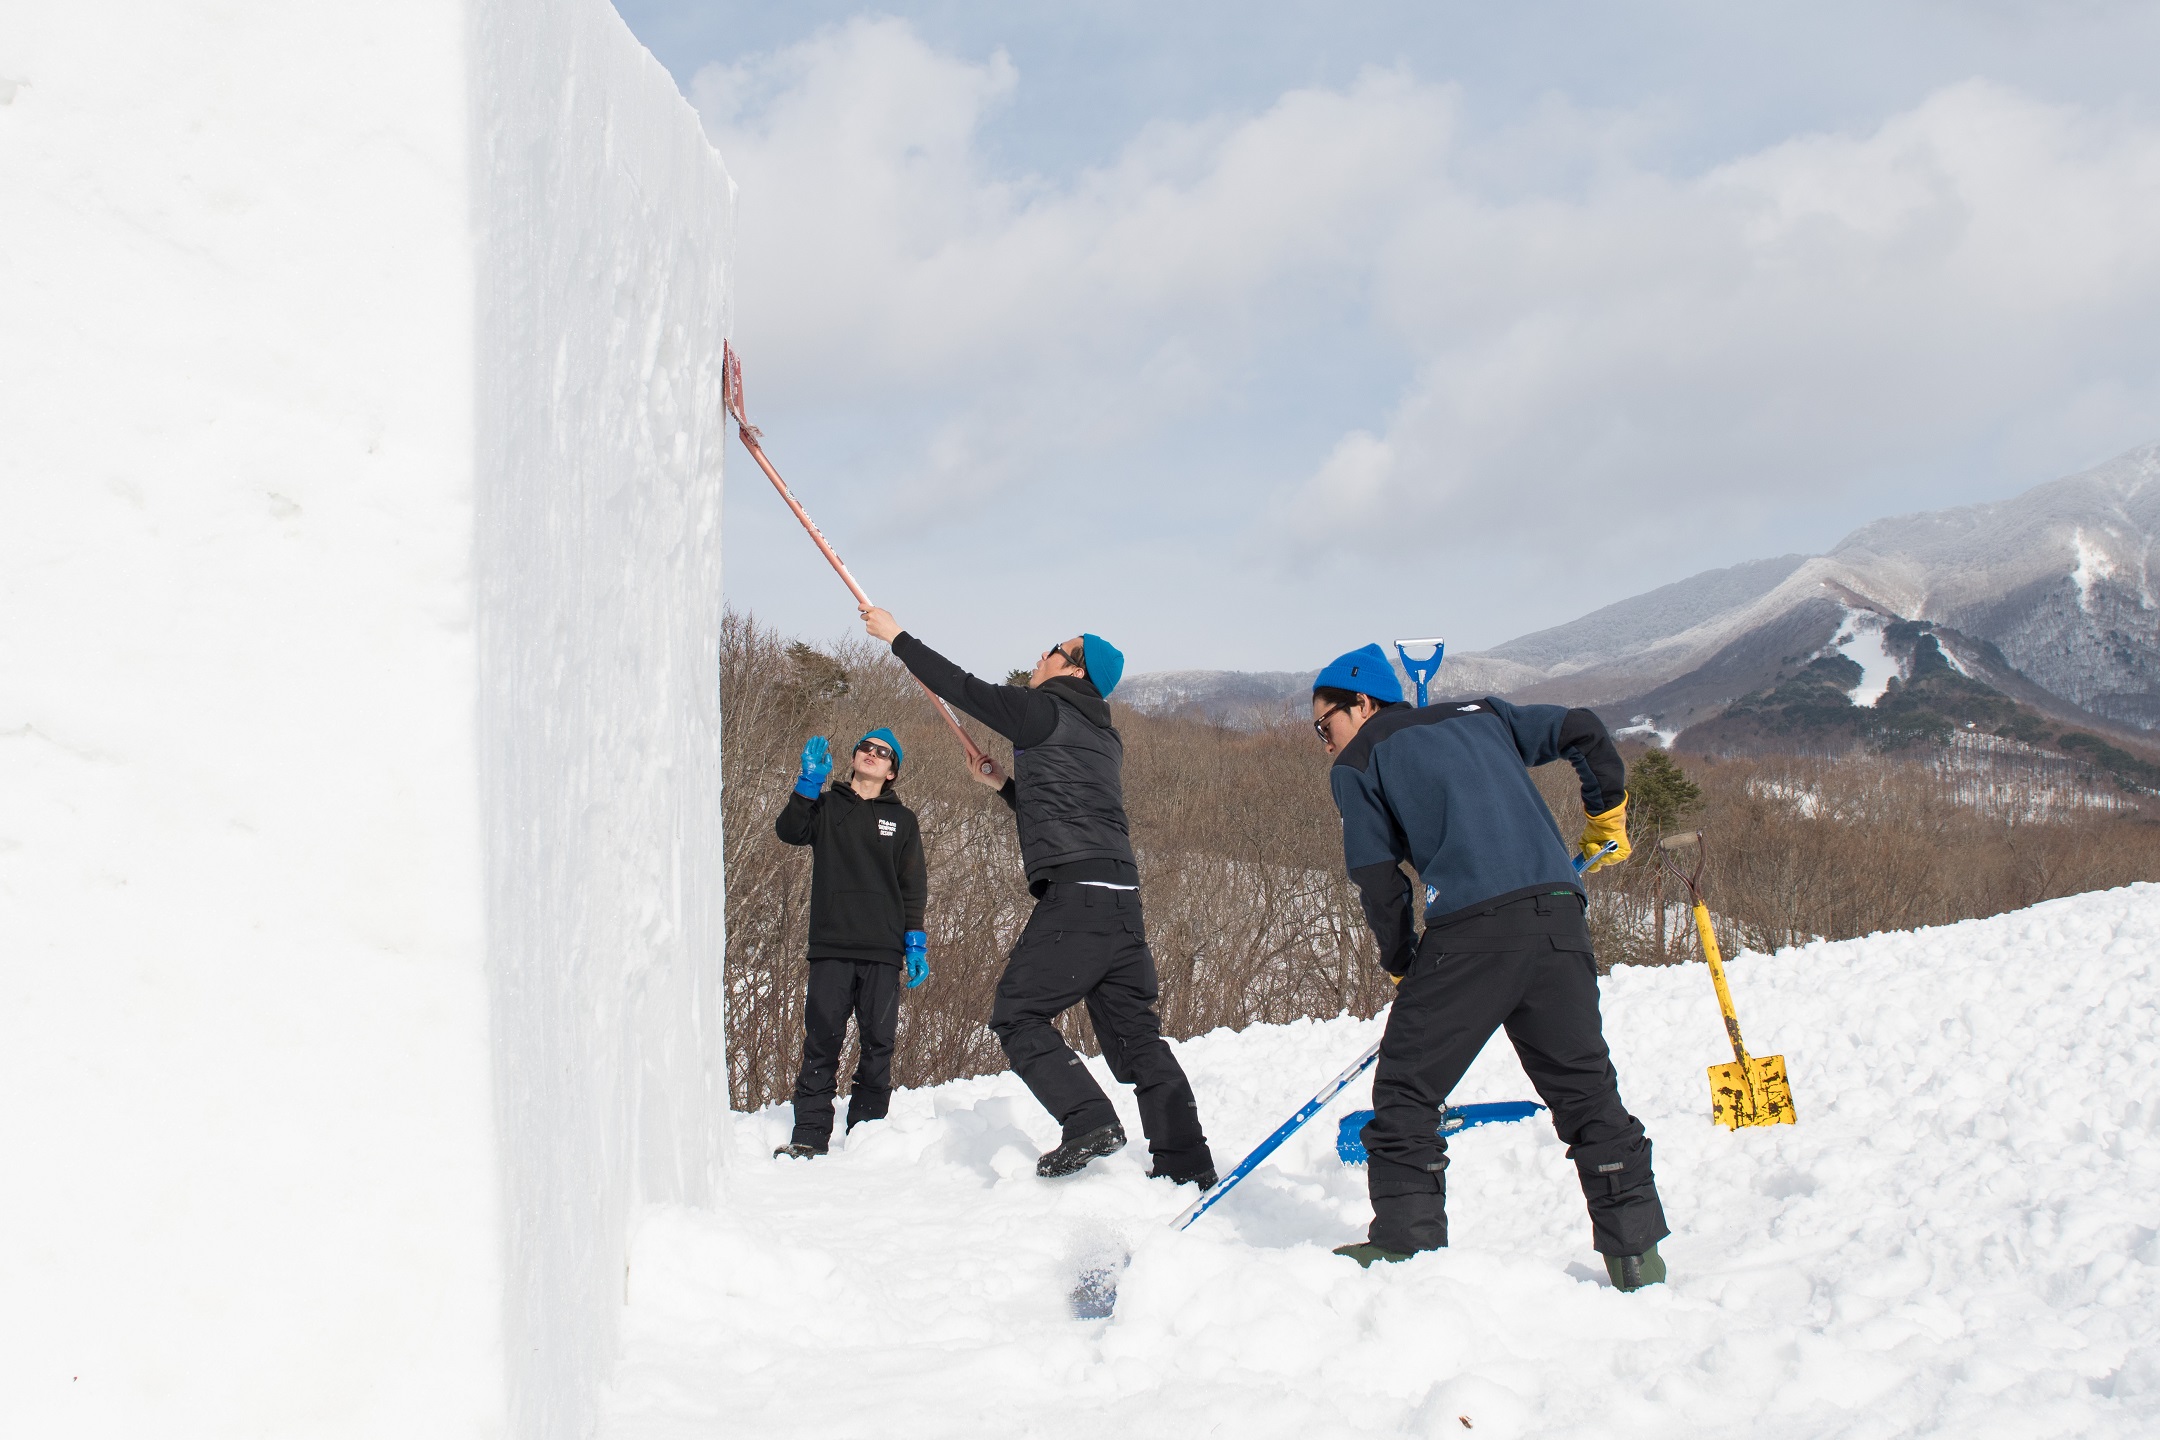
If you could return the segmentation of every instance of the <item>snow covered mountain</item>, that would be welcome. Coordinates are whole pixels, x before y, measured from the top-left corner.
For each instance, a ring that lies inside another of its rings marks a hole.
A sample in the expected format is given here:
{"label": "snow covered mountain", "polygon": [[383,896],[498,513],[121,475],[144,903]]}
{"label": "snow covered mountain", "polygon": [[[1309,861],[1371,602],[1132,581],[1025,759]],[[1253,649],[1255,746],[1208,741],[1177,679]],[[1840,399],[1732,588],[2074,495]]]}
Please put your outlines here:
{"label": "snow covered mountain", "polygon": [[1907,617],[1940,621],[1995,644],[2011,664],[2047,690],[2095,714],[2148,729],[2160,727],[2160,603],[2156,603],[2151,577],[2160,516],[2160,443],[2140,448],[2090,471],[2035,488],[2006,502],[1880,521],[1849,536],[1825,559],[1845,567],[1864,594]]}
{"label": "snow covered mountain", "polygon": [[[2029,703],[2048,703],[2142,729],[2160,729],[2160,607],[2151,584],[2160,526],[2160,446],[2152,443],[2083,473],[2041,485],[2007,501],[1885,519],[1856,530],[1824,556],[1786,555],[1702,573],[1482,652],[1449,655],[1445,689],[1596,706],[1611,716],[1669,735],[1782,678],[1831,647],[1878,671],[1895,664],[1872,638],[1899,620],[1936,623],[1953,663],[1992,672],[1984,678]],[[1175,690],[1177,704],[1226,719],[1272,695],[1294,699],[1310,676],[1183,672],[1128,681],[1137,699]],[[1879,696],[1888,671],[1867,681]]]}
{"label": "snow covered mountain", "polygon": [[1852,635],[1904,618],[1946,625],[2060,701],[2108,720],[2147,729],[2160,725],[2160,611],[2149,580],[2160,514],[2160,445],[2148,445],[2084,473],[2036,487],[2011,500],[1881,520],[1855,532],[1824,556],[1783,558],[1701,575],[1471,658],[1464,671],[1487,659],[1526,665],[1539,674],[1506,687],[1512,693],[1630,710],[1662,729],[1682,727],[1776,678],[1779,669]]}
{"label": "snow covered mountain", "polygon": [[1189,671],[1152,672],[1123,680],[1116,698],[1141,710],[1159,714],[1192,714],[1223,724],[1246,726],[1274,719],[1308,693],[1318,667],[1310,670],[1287,672]]}

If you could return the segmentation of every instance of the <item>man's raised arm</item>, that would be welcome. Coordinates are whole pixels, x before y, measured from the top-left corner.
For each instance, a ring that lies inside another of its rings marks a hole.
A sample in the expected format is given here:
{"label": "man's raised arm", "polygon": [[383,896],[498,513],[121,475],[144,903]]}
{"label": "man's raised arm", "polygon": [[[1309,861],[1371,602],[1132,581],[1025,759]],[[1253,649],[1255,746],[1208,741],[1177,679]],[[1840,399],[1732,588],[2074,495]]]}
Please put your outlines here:
{"label": "man's raised arm", "polygon": [[1055,702],[1030,690],[986,682],[969,673],[900,628],[889,612],[875,606],[862,612],[868,634],[889,644],[895,657],[933,693],[1020,747],[1040,743],[1056,725]]}

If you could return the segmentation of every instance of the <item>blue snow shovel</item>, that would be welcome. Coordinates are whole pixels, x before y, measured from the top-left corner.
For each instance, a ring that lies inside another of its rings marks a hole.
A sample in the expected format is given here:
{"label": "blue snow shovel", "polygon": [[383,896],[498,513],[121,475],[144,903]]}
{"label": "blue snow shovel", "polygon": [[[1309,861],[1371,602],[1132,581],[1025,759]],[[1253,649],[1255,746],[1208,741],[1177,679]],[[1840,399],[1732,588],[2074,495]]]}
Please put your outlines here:
{"label": "blue snow shovel", "polygon": [[[1330,1101],[1376,1061],[1381,1042],[1377,1039],[1360,1057],[1316,1093],[1235,1167],[1170,1223],[1173,1231],[1183,1231],[1209,1210],[1282,1145]],[[1070,1298],[1075,1319],[1097,1319],[1109,1317],[1115,1304],[1117,1275],[1129,1260],[1129,1255],[1114,1264],[1093,1267],[1083,1272]],[[1618,849],[1617,842],[1610,842],[1593,856],[1577,856],[1571,861],[1578,875],[1592,862]]]}
{"label": "blue snow shovel", "polygon": [[[1448,1137],[1470,1128],[1527,1119],[1546,1108],[1538,1103],[1523,1101],[1477,1103],[1444,1107],[1438,1133]],[[1339,1157],[1345,1164],[1360,1165],[1367,1163],[1369,1158],[1360,1133],[1376,1114],[1371,1110],[1358,1110],[1347,1115],[1339,1123],[1336,1149]]]}
{"label": "blue snow shovel", "polygon": [[[1405,670],[1414,682],[1418,708],[1424,708],[1428,702],[1427,686],[1430,679],[1439,669],[1444,655],[1444,640],[1437,638],[1413,638],[1394,641]],[[1423,659],[1412,659],[1408,646],[1432,646],[1431,654]]]}

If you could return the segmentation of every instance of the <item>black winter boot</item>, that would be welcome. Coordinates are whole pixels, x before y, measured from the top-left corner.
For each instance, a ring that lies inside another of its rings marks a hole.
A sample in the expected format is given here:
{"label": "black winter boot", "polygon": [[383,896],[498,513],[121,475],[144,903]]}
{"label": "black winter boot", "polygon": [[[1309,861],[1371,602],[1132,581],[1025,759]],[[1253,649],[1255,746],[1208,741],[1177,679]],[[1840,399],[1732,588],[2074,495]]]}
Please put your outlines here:
{"label": "black winter boot", "polygon": [[1640,1255],[1605,1256],[1609,1275],[1615,1288],[1625,1292],[1631,1292],[1650,1285],[1662,1283],[1668,1278],[1666,1266],[1654,1244]]}
{"label": "black winter boot", "polygon": [[827,1154],[827,1146],[797,1141],[778,1148],[773,1153],[776,1158],[807,1159],[820,1157]]}
{"label": "black winter boot", "polygon": [[1037,1174],[1045,1178],[1061,1177],[1078,1172],[1094,1159],[1114,1153],[1126,1144],[1126,1136],[1121,1126],[1115,1123],[1099,1127],[1065,1141],[1038,1159]]}
{"label": "black winter boot", "polygon": [[1218,1181],[1218,1174],[1212,1166],[1206,1166],[1193,1173],[1180,1175],[1166,1169],[1158,1162],[1147,1174],[1148,1179],[1168,1179],[1177,1184],[1193,1184],[1204,1192],[1213,1188]]}

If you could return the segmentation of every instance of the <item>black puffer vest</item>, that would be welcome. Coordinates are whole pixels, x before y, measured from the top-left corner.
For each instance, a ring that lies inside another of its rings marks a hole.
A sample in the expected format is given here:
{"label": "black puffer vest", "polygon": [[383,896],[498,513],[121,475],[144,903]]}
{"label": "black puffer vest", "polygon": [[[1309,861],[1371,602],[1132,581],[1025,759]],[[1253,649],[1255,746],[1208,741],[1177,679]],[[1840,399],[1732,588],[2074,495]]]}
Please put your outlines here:
{"label": "black puffer vest", "polygon": [[1026,874],[1031,882],[1048,869],[1086,860],[1113,860],[1136,865],[1122,799],[1122,741],[1110,721],[1109,705],[1092,694],[1073,694],[1054,680],[1037,689],[1057,703],[1058,721],[1050,735],[1038,744],[1016,752],[1014,811]]}

